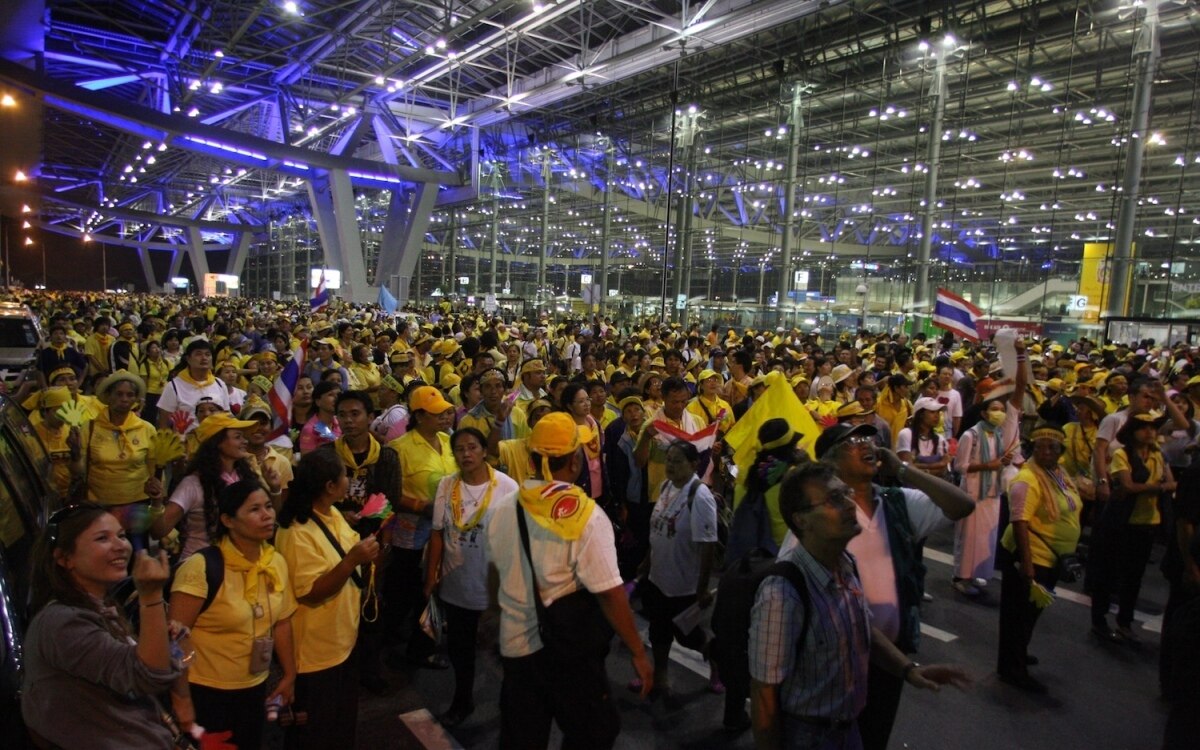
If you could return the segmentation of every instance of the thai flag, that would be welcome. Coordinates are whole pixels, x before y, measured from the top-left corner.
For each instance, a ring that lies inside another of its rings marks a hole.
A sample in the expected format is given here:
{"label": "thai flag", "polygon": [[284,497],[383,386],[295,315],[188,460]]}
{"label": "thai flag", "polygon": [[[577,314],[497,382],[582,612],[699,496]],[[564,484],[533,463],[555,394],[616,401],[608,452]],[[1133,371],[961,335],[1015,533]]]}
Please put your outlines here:
{"label": "thai flag", "polygon": [[936,297],[936,302],[932,319],[933,324],[969,340],[980,341],[976,320],[984,314],[980,309],[959,296],[939,287]]}
{"label": "thai flag", "polygon": [[720,419],[716,419],[706,427],[694,433],[689,433],[663,420],[654,420],[653,425],[657,431],[656,439],[665,447],[678,440],[690,443],[695,446],[698,452],[702,453],[711,449],[716,440],[720,425]]}
{"label": "thai flag", "polygon": [[291,426],[290,422],[292,411],[293,394],[298,380],[304,369],[306,359],[307,341],[301,341],[300,345],[292,349],[290,360],[278,375],[271,391],[267,396],[275,416],[269,440],[286,434]]}
{"label": "thai flag", "polygon": [[325,308],[329,302],[329,294],[325,286],[325,278],[324,271],[322,270],[314,297],[310,301],[310,309],[311,313],[315,313]]}

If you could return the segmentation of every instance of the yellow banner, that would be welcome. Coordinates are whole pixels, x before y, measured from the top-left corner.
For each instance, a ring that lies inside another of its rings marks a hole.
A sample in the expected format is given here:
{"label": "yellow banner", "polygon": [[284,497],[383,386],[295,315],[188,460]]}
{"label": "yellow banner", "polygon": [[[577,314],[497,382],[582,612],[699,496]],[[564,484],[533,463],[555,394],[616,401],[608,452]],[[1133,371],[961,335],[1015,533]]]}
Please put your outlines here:
{"label": "yellow banner", "polygon": [[1108,243],[1084,243],[1078,294],[1086,299],[1085,307],[1082,318],[1085,322],[1094,323],[1098,322],[1100,313],[1104,308],[1110,288],[1110,262],[1108,258],[1112,250],[1112,245]]}

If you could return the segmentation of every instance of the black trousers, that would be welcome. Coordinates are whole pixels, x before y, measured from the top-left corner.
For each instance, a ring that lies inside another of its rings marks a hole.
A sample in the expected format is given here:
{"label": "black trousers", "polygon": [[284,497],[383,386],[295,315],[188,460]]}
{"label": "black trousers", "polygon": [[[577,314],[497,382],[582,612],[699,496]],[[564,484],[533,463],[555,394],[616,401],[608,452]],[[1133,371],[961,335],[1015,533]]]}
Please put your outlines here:
{"label": "black trousers", "polygon": [[477,632],[481,611],[463,608],[441,600],[441,604],[445,613],[447,654],[455,675],[455,690],[451,707],[472,707],[475,677]]}
{"label": "black trousers", "polygon": [[1088,563],[1095,561],[1091,569],[1091,619],[1093,624],[1103,626],[1106,621],[1112,597],[1115,592],[1119,608],[1116,621],[1118,625],[1127,627],[1131,624],[1145,569],[1149,560],[1157,526],[1125,524],[1119,527],[1102,531],[1104,542],[1099,549],[1094,549]]}
{"label": "black trousers", "polygon": [[424,634],[419,625],[419,618],[425,604],[423,597],[423,549],[416,550],[393,547],[390,552],[382,589],[382,601],[384,624],[384,638],[392,644],[407,640],[407,656],[418,659],[427,657],[435,651],[433,642]]}
{"label": "black trousers", "polygon": [[668,597],[654,584],[645,579],[639,586],[642,596],[643,612],[649,623],[648,631],[656,671],[664,670],[669,662],[670,649],[673,642],[678,640],[682,646],[700,651],[704,646],[703,633],[681,634],[674,624],[673,619],[693,604],[697,598],[695,594],[678,597]]}
{"label": "black trousers", "polygon": [[225,690],[194,684],[189,685],[196,716],[196,723],[205,728],[206,732],[213,733],[232,731],[232,736],[227,742],[240,748],[252,748],[256,750],[261,747],[265,720],[266,681],[259,685],[241,690]]}
{"label": "black trousers", "polygon": [[869,667],[867,701],[857,720],[864,750],[886,750],[898,709],[904,685],[904,679],[875,666],[873,662]]}
{"label": "black trousers", "polygon": [[359,654],[357,648],[344,663],[325,670],[299,674],[296,678],[294,711],[307,713],[307,722],[288,727],[284,745],[289,750],[327,750],[331,748],[354,748],[356,740],[359,688]]}
{"label": "black trousers", "polygon": [[[997,672],[1002,675],[1016,677],[1027,675],[1027,651],[1034,628],[1042,610],[1030,601],[1030,585],[1020,573],[1018,564],[1010,554],[1005,554],[1002,566],[1002,581],[998,649]],[[1057,569],[1034,565],[1034,580],[1053,592],[1058,580]]]}
{"label": "black trousers", "polygon": [[552,722],[556,722],[563,734],[562,750],[606,750],[613,747],[620,728],[620,719],[612,698],[603,658],[599,657],[556,658],[544,648],[530,655],[518,658],[502,658],[504,672],[500,700],[501,722],[499,750],[539,750],[547,747]]}

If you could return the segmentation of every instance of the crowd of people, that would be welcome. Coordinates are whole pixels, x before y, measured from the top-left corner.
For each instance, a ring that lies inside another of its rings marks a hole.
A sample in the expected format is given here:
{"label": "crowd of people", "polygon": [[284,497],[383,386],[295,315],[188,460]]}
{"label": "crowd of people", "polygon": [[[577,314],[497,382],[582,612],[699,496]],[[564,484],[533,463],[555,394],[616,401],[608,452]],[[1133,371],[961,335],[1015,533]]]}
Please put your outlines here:
{"label": "crowd of people", "polygon": [[[710,664],[709,689],[725,695],[724,730],[753,733],[758,748],[886,748],[905,685],[922,690],[968,682],[957,665],[919,665],[921,603],[936,594],[967,602],[999,598],[996,675],[1018,691],[1045,693],[1028,645],[1058,583],[1083,578],[1092,599],[1090,637],[1107,648],[1134,648],[1141,639],[1132,616],[1154,543],[1165,543],[1170,596],[1164,621],[1160,686],[1173,705],[1165,747],[1188,747],[1200,721],[1196,637],[1200,617],[1199,462],[1200,361],[1189,346],[1026,340],[1007,330],[988,341],[861,331],[832,340],[796,329],[744,330],[591,320],[503,319],[468,310],[426,309],[387,315],[380,308],[339,303],[317,311],[265,300],[36,293],[23,297],[48,333],[31,370],[9,389],[47,448],[60,501],[37,548],[21,712],[32,737],[47,747],[174,747],[200,736],[258,749],[268,720],[283,724],[287,748],[353,748],[360,691],[386,692],[384,669],[452,669],[455,689],[439,719],[448,728],[473,720],[479,630],[495,627],[504,675],[499,698],[501,748],[545,748],[556,722],[568,748],[613,747],[621,727],[605,664],[616,635],[637,673],[627,688],[649,699],[673,700],[668,655],[674,642],[701,652]],[[922,545],[937,529],[953,527],[954,560],[950,589],[927,591]],[[686,631],[677,623],[688,610],[711,613]],[[112,586],[129,577],[134,595],[115,601]],[[637,633],[635,609],[649,622],[649,648]]]}

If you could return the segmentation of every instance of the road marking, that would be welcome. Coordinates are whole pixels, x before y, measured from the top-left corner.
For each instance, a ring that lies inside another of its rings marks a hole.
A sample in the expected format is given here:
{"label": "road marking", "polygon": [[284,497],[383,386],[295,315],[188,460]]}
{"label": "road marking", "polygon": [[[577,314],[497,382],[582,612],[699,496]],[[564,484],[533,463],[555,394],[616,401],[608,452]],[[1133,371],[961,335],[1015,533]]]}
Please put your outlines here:
{"label": "road marking", "polygon": [[[706,680],[710,677],[709,666],[700,653],[683,647],[673,641],[670,654],[670,659],[693,672]],[[638,626],[638,632],[643,643],[649,643],[648,628],[648,622],[639,614],[635,614],[635,621]]]}
{"label": "road marking", "polygon": [[458,743],[433,716],[427,709],[420,709],[399,715],[399,718],[426,750],[463,750],[463,746]]}
{"label": "road marking", "polygon": [[[1162,633],[1162,615],[1150,615],[1136,610],[1133,616],[1135,620],[1142,623],[1142,627],[1149,632]],[[1091,597],[1063,587],[1058,587],[1055,593],[1056,597],[1090,608],[1091,604]],[[953,566],[954,562],[953,555],[937,550],[926,548],[923,556],[928,560],[949,566]],[[998,580],[1002,577],[998,571],[993,573],[992,578]],[[1110,612],[1114,612],[1115,604]],[[925,626],[921,624],[923,632]]]}
{"label": "road marking", "polygon": [[948,643],[957,640],[958,636],[923,622],[920,625],[920,630],[922,634],[943,642]]}

